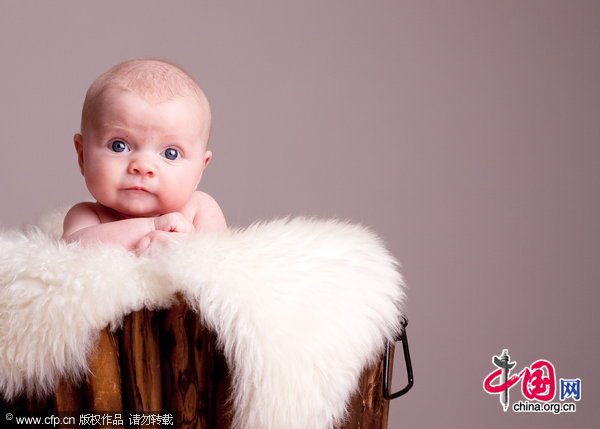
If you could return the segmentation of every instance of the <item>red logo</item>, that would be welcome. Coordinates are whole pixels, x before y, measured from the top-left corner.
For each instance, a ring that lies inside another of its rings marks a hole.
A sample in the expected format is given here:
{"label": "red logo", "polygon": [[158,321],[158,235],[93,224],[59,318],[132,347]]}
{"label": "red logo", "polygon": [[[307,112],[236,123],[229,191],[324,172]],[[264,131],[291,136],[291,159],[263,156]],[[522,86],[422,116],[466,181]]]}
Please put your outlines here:
{"label": "red logo", "polygon": [[[554,398],[556,389],[554,365],[549,362],[544,360],[538,360],[529,367],[527,367],[518,374],[513,376],[505,383],[494,385],[492,383],[495,379],[501,376],[502,369],[496,370],[489,374],[484,381],[484,388],[487,392],[492,394],[499,393],[511,388],[515,384],[523,377],[522,392],[525,397],[530,400],[534,399],[545,402],[551,401]],[[510,369],[506,370],[510,373]]]}
{"label": "red logo", "polygon": [[[485,391],[491,394],[500,394],[500,400],[506,412],[508,405],[508,390],[522,380],[522,393],[527,399],[545,402],[551,401],[555,395],[556,391],[555,368],[551,362],[544,360],[538,360],[529,367],[524,368],[520,373],[510,376],[511,369],[515,366],[516,362],[509,362],[508,350],[504,350],[502,355],[494,357],[493,362],[498,368],[487,376],[482,384]],[[499,377],[501,381],[497,384],[491,384]]]}

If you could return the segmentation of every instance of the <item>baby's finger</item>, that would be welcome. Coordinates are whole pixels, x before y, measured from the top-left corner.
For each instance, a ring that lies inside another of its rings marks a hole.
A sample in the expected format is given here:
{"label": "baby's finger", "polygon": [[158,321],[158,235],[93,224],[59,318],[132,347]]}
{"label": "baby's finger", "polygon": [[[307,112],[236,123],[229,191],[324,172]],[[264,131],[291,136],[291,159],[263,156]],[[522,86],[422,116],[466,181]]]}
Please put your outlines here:
{"label": "baby's finger", "polygon": [[172,219],[172,222],[170,224],[170,228],[168,232],[182,233],[186,233],[193,232],[194,228],[192,223],[191,223],[186,219],[182,216]]}
{"label": "baby's finger", "polygon": [[174,233],[170,233],[170,239],[173,240],[183,240],[189,238],[189,236],[192,234],[189,232],[172,232]]}
{"label": "baby's finger", "polygon": [[186,220],[184,224],[183,223],[182,228],[179,229],[175,232],[182,233],[190,233],[194,232],[194,225]]}
{"label": "baby's finger", "polygon": [[143,238],[139,240],[134,250],[136,255],[140,255],[144,252],[149,248],[151,243],[151,239],[147,236],[144,236]]}
{"label": "baby's finger", "polygon": [[194,230],[193,224],[187,220],[184,216],[177,212],[173,212],[156,218],[155,223],[156,229],[161,231],[170,232],[193,232]]}

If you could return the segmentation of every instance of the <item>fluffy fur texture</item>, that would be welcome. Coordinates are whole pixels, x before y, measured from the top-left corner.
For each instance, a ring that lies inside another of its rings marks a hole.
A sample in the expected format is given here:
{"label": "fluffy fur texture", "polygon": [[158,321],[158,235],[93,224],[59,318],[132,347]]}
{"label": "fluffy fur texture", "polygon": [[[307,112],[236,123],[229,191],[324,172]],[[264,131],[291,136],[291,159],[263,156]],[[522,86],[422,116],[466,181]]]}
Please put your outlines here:
{"label": "fluffy fur texture", "polygon": [[25,232],[4,232],[0,234],[0,393],[8,400],[24,391],[49,393],[61,376],[78,377],[86,373],[88,357],[93,350],[97,333],[107,325],[118,326],[124,316],[143,307],[156,308],[169,306],[176,292],[180,292],[216,333],[232,373],[234,427],[246,429],[330,429],[344,418],[347,402],[357,387],[361,371],[379,356],[387,339],[393,339],[398,330],[404,296],[404,285],[395,261],[375,235],[362,227],[334,220],[325,221],[301,218],[260,223],[222,235],[198,234],[189,240],[139,258],[121,248],[105,245],[85,248],[58,240],[60,215],[54,214],[51,220]]}

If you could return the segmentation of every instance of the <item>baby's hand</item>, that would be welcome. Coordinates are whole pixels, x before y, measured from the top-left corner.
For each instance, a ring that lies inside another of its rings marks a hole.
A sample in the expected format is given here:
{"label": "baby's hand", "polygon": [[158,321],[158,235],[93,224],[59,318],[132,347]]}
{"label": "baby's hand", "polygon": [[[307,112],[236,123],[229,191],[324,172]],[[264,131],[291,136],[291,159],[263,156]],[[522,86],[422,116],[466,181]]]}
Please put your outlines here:
{"label": "baby's hand", "polygon": [[174,241],[182,240],[190,236],[190,233],[176,232],[168,232],[160,230],[156,230],[149,233],[139,240],[134,250],[135,254],[139,255],[151,248],[161,247],[165,246]]}
{"label": "baby's hand", "polygon": [[135,247],[134,252],[139,255],[151,248],[156,247],[165,246],[173,241],[187,238],[195,229],[192,223],[187,220],[180,212],[173,212],[154,218],[154,224],[155,230],[147,234],[139,240]]}
{"label": "baby's hand", "polygon": [[186,233],[190,233],[195,231],[193,224],[186,219],[181,213],[177,212],[173,212],[154,218],[154,224],[156,231],[173,232]]}

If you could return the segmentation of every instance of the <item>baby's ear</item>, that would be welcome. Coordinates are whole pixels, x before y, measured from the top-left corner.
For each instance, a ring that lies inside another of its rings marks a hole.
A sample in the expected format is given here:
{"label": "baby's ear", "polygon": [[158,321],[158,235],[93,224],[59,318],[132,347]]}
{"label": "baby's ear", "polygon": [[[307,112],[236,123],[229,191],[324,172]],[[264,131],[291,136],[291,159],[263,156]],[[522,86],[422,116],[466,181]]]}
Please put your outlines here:
{"label": "baby's ear", "polygon": [[204,170],[206,167],[210,162],[212,158],[212,152],[208,150],[206,150],[203,159],[202,171],[201,169],[200,173],[196,187],[197,188],[202,178]]}
{"label": "baby's ear", "polygon": [[212,151],[208,150],[205,152],[204,159],[204,163],[203,167],[205,167],[209,164],[212,159]]}
{"label": "baby's ear", "polygon": [[74,143],[78,156],[78,162],[82,176],[84,173],[84,168],[83,147],[83,136],[78,133],[74,135]]}

